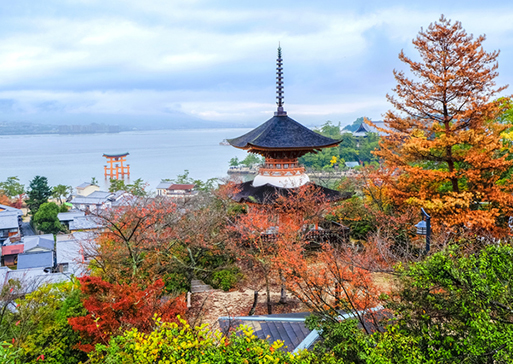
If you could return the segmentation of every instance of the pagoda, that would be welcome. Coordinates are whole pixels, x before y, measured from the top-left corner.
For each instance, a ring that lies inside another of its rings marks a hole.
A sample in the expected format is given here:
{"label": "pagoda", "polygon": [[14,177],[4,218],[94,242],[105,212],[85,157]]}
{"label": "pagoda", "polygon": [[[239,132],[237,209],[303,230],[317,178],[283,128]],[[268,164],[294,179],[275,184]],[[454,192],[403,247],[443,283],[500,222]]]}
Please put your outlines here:
{"label": "pagoda", "polygon": [[[239,202],[245,202],[261,204],[273,203],[278,196],[287,196],[303,185],[312,184],[303,166],[298,163],[298,158],[308,153],[316,153],[322,149],[336,146],[343,140],[336,140],[321,135],[307,128],[288,116],[283,107],[284,102],[283,71],[281,50],[279,46],[277,62],[277,110],[272,118],[248,133],[227,141],[234,147],[263,156],[265,160],[254,180],[239,184],[233,199]],[[322,187],[316,186],[328,201],[335,201],[348,198],[350,194],[342,194],[337,191]]]}
{"label": "pagoda", "polygon": [[103,154],[103,157],[106,157],[108,165],[104,165],[104,170],[105,178],[116,179],[117,180],[120,176],[123,180],[125,176],[130,177],[130,165],[124,165],[124,162],[126,162],[126,158],[129,154],[128,151],[127,153],[113,154]]}

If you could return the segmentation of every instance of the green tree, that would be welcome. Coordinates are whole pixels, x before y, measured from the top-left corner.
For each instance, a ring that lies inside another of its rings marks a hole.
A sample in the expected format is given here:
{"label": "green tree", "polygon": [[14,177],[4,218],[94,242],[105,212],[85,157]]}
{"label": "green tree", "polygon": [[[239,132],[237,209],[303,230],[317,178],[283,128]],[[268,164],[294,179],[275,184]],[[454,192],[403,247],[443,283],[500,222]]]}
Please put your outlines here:
{"label": "green tree", "polygon": [[239,157],[234,157],[230,159],[229,164],[230,166],[234,166],[235,167],[239,165],[240,163],[239,159],[237,158]]}
{"label": "green tree", "polygon": [[11,198],[15,198],[19,197],[25,193],[25,189],[23,184],[21,184],[18,177],[14,176],[15,177],[8,177],[6,181],[2,182],[0,182],[0,190],[3,190],[5,195],[6,195]]}
{"label": "green tree", "polygon": [[135,196],[146,196],[147,194],[145,190],[146,186],[143,180],[140,178],[135,180],[132,184],[126,184],[124,180],[110,179],[109,193],[110,192],[125,191]]}
{"label": "green tree", "polygon": [[179,175],[174,179],[163,179],[162,182],[170,182],[176,184],[193,184],[197,190],[204,191],[206,192],[211,191],[216,188],[218,179],[216,178],[211,178],[206,181],[199,180],[194,178],[190,177],[190,172],[185,169],[183,174]]}
{"label": "green tree", "polygon": [[59,206],[53,202],[48,202],[41,205],[38,210],[33,216],[33,220],[37,228],[45,233],[50,233],[55,234],[61,231],[64,231],[64,226],[60,222],[58,218],[58,214],[60,210]]}
{"label": "green tree", "polygon": [[59,199],[61,206],[63,202],[62,199],[64,196],[65,198],[71,194],[73,190],[71,186],[68,186],[60,184],[58,185],[53,187],[52,190],[52,197]]}
{"label": "green tree", "polygon": [[91,180],[91,182],[90,182],[92,185],[99,186],[99,183],[97,179],[95,178],[97,177],[92,177]]}
{"label": "green tree", "polygon": [[242,164],[249,168],[250,167],[253,165],[255,165],[262,164],[264,159],[263,157],[258,156],[254,154],[249,153],[239,164]]}
{"label": "green tree", "polygon": [[17,360],[11,363],[65,363],[74,364],[87,361],[87,356],[75,347],[80,341],[79,333],[73,331],[68,322],[68,318],[85,315],[85,311],[82,305],[80,297],[81,293],[77,281],[55,284],[46,284],[24,297],[17,300],[16,310],[9,310],[5,321],[0,327],[0,340],[9,342],[14,344],[10,351],[16,353]]}
{"label": "green tree", "polygon": [[48,198],[52,196],[52,191],[49,185],[46,177],[40,176],[36,176],[30,181],[29,188],[27,193],[28,197],[26,203],[30,210],[33,216],[42,204],[48,202]]}

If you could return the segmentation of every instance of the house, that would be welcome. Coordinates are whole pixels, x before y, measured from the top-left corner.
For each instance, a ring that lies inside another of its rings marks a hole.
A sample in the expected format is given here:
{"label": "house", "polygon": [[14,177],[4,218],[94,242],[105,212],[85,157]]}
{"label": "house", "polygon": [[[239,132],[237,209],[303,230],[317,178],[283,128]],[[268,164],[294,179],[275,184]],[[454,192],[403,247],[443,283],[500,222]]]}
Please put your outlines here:
{"label": "house", "polygon": [[24,246],[24,252],[18,255],[17,269],[42,268],[54,267],[55,263],[54,244],[55,244],[53,234],[41,235],[27,236],[22,239]]}
{"label": "house", "polygon": [[0,244],[10,237],[19,236],[21,237],[21,228],[23,212],[21,210],[8,206],[4,205],[0,205]]}
{"label": "house", "polygon": [[12,266],[17,265],[18,259],[18,255],[24,252],[24,244],[14,244],[12,245],[8,245],[2,246],[1,253],[1,265],[4,266]]}
{"label": "house", "polygon": [[58,235],[56,245],[56,259],[57,265],[55,270],[59,272],[79,276],[86,274],[87,272],[86,266],[88,262],[88,257],[86,253],[88,250],[88,246],[90,242],[89,235],[81,233],[73,233],[75,234]]}
{"label": "house", "polygon": [[94,192],[99,191],[100,189],[100,187],[96,185],[89,183],[86,182],[76,187],[77,193],[78,196],[82,196],[84,197],[88,196]]}
{"label": "house", "polygon": [[71,221],[72,221],[76,218],[85,216],[85,212],[84,211],[76,210],[71,210],[73,211],[63,212],[58,214],[58,218],[61,224],[65,226],[69,229],[69,225]]}
{"label": "house", "polygon": [[51,273],[48,269],[42,268],[19,269],[15,270],[10,269],[7,267],[0,267],[0,288],[11,280],[18,280],[21,284],[21,288],[20,293],[27,294],[32,292],[45,283],[57,283],[69,280],[70,277],[62,273]]}
{"label": "house", "polygon": [[100,218],[96,216],[90,215],[84,216],[76,216],[73,220],[69,222],[68,229],[69,227],[70,232],[74,232],[92,230],[96,230],[104,228],[104,221]]}
{"label": "house", "polygon": [[86,196],[76,196],[69,202],[73,205],[73,209],[84,211],[94,212],[113,207],[121,206],[129,204],[135,197],[127,192],[123,191],[110,192],[102,191],[95,191],[90,194]]}
{"label": "house", "polygon": [[164,196],[177,199],[185,199],[190,198],[195,196],[199,193],[194,190],[195,184],[174,184],[170,182],[161,182],[157,187],[157,196]]}

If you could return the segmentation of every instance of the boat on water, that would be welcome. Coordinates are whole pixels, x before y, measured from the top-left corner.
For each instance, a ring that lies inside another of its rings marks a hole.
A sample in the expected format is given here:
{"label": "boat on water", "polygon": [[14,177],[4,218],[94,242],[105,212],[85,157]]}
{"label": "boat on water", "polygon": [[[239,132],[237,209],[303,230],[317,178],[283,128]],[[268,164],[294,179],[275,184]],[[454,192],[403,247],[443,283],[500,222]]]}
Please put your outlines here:
{"label": "boat on water", "polygon": [[226,140],[228,139],[222,139],[224,140],[220,142],[219,145],[226,146],[230,146],[230,143]]}

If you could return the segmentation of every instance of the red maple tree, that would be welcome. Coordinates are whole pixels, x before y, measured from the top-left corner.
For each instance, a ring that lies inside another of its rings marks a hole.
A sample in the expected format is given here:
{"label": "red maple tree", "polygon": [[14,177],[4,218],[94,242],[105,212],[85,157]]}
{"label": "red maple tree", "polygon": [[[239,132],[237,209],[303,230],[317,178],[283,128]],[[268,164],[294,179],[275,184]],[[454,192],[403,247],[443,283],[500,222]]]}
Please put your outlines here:
{"label": "red maple tree", "polygon": [[86,343],[80,345],[80,349],[88,352],[94,349],[94,343],[107,343],[111,337],[120,334],[127,329],[134,328],[144,332],[150,332],[154,327],[154,319],[155,315],[159,317],[164,321],[176,321],[176,316],[184,314],[186,307],[184,298],[180,296],[176,298],[161,296],[165,284],[159,279],[142,291],[135,283],[129,284],[112,284],[104,281],[98,277],[85,276],[80,278],[81,290],[84,295],[83,302],[84,307],[87,311],[87,315],[67,319],[73,329],[80,332]]}

